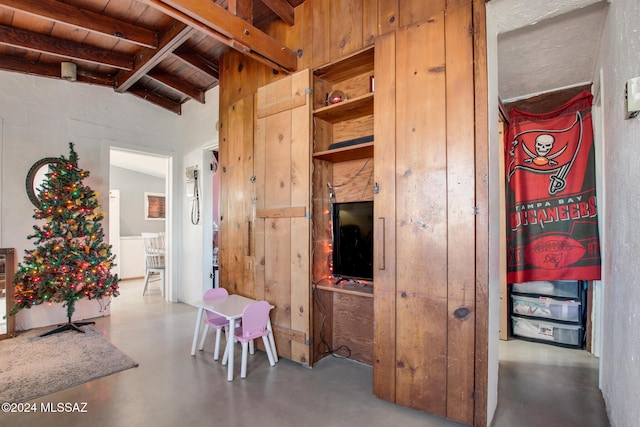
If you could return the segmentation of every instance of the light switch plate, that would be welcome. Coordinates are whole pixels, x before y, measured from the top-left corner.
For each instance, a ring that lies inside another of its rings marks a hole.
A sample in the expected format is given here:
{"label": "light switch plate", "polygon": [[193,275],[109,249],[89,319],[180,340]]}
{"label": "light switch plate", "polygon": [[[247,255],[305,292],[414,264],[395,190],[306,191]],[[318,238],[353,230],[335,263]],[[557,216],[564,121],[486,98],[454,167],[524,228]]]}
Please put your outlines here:
{"label": "light switch plate", "polygon": [[626,86],[626,117],[628,119],[637,117],[640,113],[640,77],[636,77],[628,80]]}

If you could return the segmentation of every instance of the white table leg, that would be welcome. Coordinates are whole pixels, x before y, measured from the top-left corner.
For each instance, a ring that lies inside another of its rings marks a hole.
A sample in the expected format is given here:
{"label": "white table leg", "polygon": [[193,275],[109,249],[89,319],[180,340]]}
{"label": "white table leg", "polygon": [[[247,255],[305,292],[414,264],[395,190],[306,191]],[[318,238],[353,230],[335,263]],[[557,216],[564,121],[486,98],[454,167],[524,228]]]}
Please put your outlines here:
{"label": "white table leg", "polygon": [[204,311],[202,307],[199,307],[195,326],[193,341],[191,351],[191,355],[195,357],[198,338],[203,315],[203,311]]}
{"label": "white table leg", "polygon": [[235,344],[234,346],[235,323],[236,319],[231,319],[229,322],[229,333],[227,337],[228,355],[228,381],[233,381],[234,357],[234,352]]}
{"label": "white table leg", "polygon": [[270,318],[268,318],[267,328],[269,331],[269,336],[268,334],[269,341],[271,348],[272,354],[275,362],[278,362],[278,357],[276,349],[274,336],[273,333],[272,326],[270,320]]}

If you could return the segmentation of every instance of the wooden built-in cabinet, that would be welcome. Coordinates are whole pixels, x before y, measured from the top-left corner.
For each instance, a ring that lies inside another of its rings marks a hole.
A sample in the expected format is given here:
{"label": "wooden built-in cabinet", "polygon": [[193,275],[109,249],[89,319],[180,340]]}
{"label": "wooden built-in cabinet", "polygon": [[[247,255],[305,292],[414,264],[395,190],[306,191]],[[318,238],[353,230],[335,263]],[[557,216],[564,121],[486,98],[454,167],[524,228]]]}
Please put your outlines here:
{"label": "wooden built-in cabinet", "polygon": [[[318,343],[314,349],[314,361],[319,360],[333,350],[339,349],[337,353],[371,365],[373,361],[373,286],[343,282],[339,285],[334,285],[338,279],[331,277],[331,237],[329,184],[335,193],[335,200],[340,202],[373,200],[373,166],[374,144],[372,140],[374,116],[373,106],[374,100],[373,84],[374,56],[374,46],[369,47],[336,60],[313,71],[314,127],[313,174],[314,196],[314,270],[313,284],[315,288],[314,341]],[[347,99],[339,103],[327,105],[328,95],[335,90],[343,91]],[[331,149],[331,144],[364,139],[368,141]]]}
{"label": "wooden built-in cabinet", "polygon": [[[374,98],[373,85],[374,50],[371,46],[360,51],[330,63],[313,71],[313,78],[314,108],[313,112],[314,122],[314,158],[331,162],[340,162],[366,158],[373,157],[373,141],[334,149],[330,149],[330,144],[343,142],[373,135],[373,102]],[[328,95],[335,90],[341,90],[346,96],[346,100],[335,104],[328,104]]]}
{"label": "wooden built-in cabinet", "polygon": [[471,3],[448,1],[446,11],[435,14],[426,22],[401,28],[376,39],[375,65],[375,180],[378,190],[374,198],[375,229],[374,292],[375,342],[374,347],[373,390],[380,398],[466,423],[474,421],[474,361],[483,356],[475,352],[477,319],[476,260],[483,252],[476,252],[476,227],[481,226],[477,193],[475,158],[474,54]]}
{"label": "wooden built-in cabinet", "polygon": [[219,266],[220,284],[231,293],[237,293],[247,296],[253,296],[255,291],[253,268],[255,247],[252,237],[254,222],[254,208],[253,204],[254,184],[252,177],[255,176],[254,165],[254,96],[247,96],[233,103],[221,114],[220,160],[221,177],[220,182],[221,193]]}
{"label": "wooden built-in cabinet", "polygon": [[267,300],[275,307],[270,314],[278,352],[281,356],[306,365],[312,364],[310,348],[311,341],[310,250],[310,167],[311,163],[310,134],[311,103],[309,70],[303,71],[260,87],[255,95],[242,98],[231,105],[222,118],[222,136],[220,144],[221,188],[220,267],[220,284],[229,291],[260,300]]}
{"label": "wooden built-in cabinet", "polygon": [[[310,366],[324,356],[318,346],[324,338],[330,346],[349,345],[353,358],[373,365],[373,393],[381,399],[480,427],[487,425],[488,325],[488,184],[489,180],[485,11],[485,0],[389,0],[307,0],[295,9],[295,25],[271,27],[268,33],[299,53],[298,70],[309,70],[304,84],[281,87],[269,83],[291,78],[234,52],[226,53],[220,66],[221,166],[226,180],[221,181],[221,285],[233,292],[274,300],[275,336],[280,355]],[[362,293],[358,289],[336,288],[331,280],[331,240],[329,183],[333,188],[337,202],[374,200],[374,292]],[[304,95],[311,100],[296,113],[281,111],[274,105],[296,104]],[[334,90],[343,90],[348,100],[327,106],[326,95]],[[330,145],[373,135],[370,142],[334,148]],[[275,127],[291,116],[294,126]],[[301,133],[310,134],[303,147]],[[264,143],[256,143],[264,133]]]}

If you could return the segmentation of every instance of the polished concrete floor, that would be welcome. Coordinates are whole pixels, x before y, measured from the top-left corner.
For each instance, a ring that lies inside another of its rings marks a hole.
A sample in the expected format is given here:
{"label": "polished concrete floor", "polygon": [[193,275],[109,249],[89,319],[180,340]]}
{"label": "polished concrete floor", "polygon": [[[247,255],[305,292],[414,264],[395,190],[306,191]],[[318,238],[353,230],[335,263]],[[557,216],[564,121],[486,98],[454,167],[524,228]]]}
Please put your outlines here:
{"label": "polished concrete floor", "polygon": [[[250,358],[247,379],[241,380],[237,374],[233,382],[226,382],[226,367],[213,360],[213,336],[203,351],[192,357],[190,351],[196,309],[187,305],[165,303],[154,291],[141,297],[142,281],[124,281],[121,286],[122,295],[113,302],[111,317],[97,319],[97,326],[120,349],[139,363],[138,367],[46,396],[34,402],[87,402],[86,413],[56,413],[0,414],[0,425],[16,427],[25,426],[159,426],[304,426],[386,426],[399,427],[422,426],[456,426],[460,424],[379,400],[371,394],[372,371],[370,367],[353,361],[329,357],[309,369],[282,358],[274,368],[270,367],[262,351]],[[597,386],[597,359],[584,352],[513,340],[502,343],[499,387],[500,399],[493,427],[559,426],[608,426],[603,401]],[[235,365],[239,369],[239,350]]]}
{"label": "polished concrete floor", "polygon": [[498,426],[583,427],[605,427],[609,425],[603,398],[598,386],[598,359],[586,351],[558,347],[514,339],[507,341],[501,341],[499,351],[500,356],[499,375],[499,402],[493,425]]}

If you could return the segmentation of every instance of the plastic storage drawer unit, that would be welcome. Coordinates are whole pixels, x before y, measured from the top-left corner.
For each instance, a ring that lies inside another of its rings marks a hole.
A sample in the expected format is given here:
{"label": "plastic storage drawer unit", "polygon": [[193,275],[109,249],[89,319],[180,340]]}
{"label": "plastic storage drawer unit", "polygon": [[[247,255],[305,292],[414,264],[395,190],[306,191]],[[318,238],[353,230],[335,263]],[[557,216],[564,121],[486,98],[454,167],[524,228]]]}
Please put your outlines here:
{"label": "plastic storage drawer unit", "polygon": [[546,297],[530,297],[512,294],[512,313],[522,315],[572,322],[581,322],[581,303],[570,300],[558,300]]}
{"label": "plastic storage drawer unit", "polygon": [[558,297],[576,298],[580,297],[580,281],[534,281],[532,282],[518,283],[512,285],[512,291],[518,293],[523,293],[543,295]]}
{"label": "plastic storage drawer unit", "polygon": [[583,333],[583,328],[579,325],[564,324],[547,321],[542,321],[535,319],[520,318],[516,316],[512,316],[513,332],[515,335],[537,341],[550,342],[560,345],[578,348],[582,347]]}

